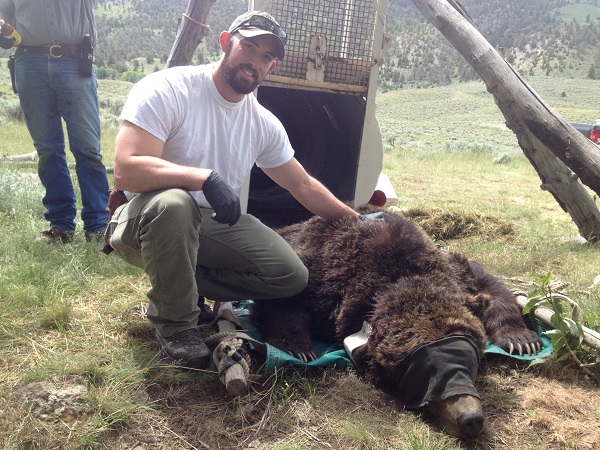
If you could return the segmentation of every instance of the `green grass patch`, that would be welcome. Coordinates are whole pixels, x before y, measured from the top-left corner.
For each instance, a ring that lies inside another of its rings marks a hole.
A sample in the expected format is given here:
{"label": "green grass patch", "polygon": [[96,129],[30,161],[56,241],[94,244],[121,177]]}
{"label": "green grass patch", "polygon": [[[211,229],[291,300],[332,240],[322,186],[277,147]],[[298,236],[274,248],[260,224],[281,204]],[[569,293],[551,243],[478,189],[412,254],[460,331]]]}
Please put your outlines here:
{"label": "green grass patch", "polygon": [[[252,381],[247,394],[231,399],[213,371],[182,371],[166,364],[155,347],[153,331],[144,316],[149,281],[139,269],[99,252],[98,244],[87,243],[79,230],[72,244],[52,246],[33,242],[45,225],[41,200],[43,190],[37,177],[35,162],[16,163],[3,161],[0,167],[0,406],[0,447],[8,449],[35,449],[150,448],[218,448],[461,449],[465,446],[401,407],[351,371],[328,370],[277,375],[268,380]],[[536,275],[548,273],[565,284],[564,291],[581,305],[589,327],[600,328],[600,284],[593,281],[599,274],[600,246],[577,242],[577,228],[551,195],[541,190],[539,178],[523,154],[483,84],[475,82],[432,89],[407,89],[377,96],[378,116],[385,142],[384,168],[398,195],[398,206],[407,211],[424,211],[423,226],[448,248],[480,261],[489,271],[503,277],[513,287],[529,289]],[[565,443],[587,438],[593,447],[595,436],[580,436],[597,418],[580,398],[594,398],[597,386],[591,386],[578,369],[566,363],[531,368],[511,362],[490,360],[482,371],[480,385],[489,413],[490,430],[472,448],[539,448],[540,442],[551,442],[554,450],[553,436],[565,436]],[[588,99],[600,96],[600,88],[584,80],[530,79],[544,100],[572,120],[591,122],[600,116],[600,110]],[[132,84],[105,80],[98,83],[103,119],[102,151],[107,165],[112,165],[118,113]],[[23,389],[33,383],[49,383],[63,393],[80,390],[72,409],[41,415],[34,402],[23,400]],[[0,153],[14,155],[33,150],[25,125],[16,119],[8,119],[0,129]],[[547,398],[560,387],[568,392],[554,409],[520,403],[531,388],[532,380],[551,387],[536,392],[537,398]],[[565,405],[571,401],[577,405],[581,432],[563,429]],[[437,215],[436,228],[424,222],[428,215]],[[457,236],[454,227],[469,231]]]}

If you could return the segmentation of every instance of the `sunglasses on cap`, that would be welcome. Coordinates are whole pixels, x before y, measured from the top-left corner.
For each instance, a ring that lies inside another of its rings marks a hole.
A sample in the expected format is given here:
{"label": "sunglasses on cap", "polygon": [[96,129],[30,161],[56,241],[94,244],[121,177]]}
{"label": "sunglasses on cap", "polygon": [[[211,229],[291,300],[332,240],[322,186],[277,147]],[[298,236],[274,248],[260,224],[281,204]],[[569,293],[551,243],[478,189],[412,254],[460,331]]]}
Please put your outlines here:
{"label": "sunglasses on cap", "polygon": [[249,18],[243,21],[233,29],[230,32],[231,35],[241,29],[246,28],[247,26],[261,29],[270,32],[275,35],[285,44],[287,39],[287,35],[283,28],[277,24],[265,17],[258,15],[254,15]]}

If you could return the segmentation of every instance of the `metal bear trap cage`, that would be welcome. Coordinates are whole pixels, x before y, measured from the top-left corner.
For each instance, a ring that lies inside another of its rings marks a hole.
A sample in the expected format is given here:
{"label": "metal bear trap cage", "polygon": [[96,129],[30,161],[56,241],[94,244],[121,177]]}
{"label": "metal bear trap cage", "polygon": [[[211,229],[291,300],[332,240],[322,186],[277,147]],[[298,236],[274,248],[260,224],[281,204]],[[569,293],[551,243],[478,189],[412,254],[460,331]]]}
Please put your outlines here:
{"label": "metal bear trap cage", "polygon": [[278,62],[276,69],[268,78],[267,83],[282,83],[308,89],[320,89],[362,94],[366,94],[373,67],[377,69],[381,61],[381,54],[384,14],[382,1],[373,0],[255,0],[254,7],[271,13],[288,33],[285,59]]}
{"label": "metal bear trap cage", "polygon": [[[272,14],[287,33],[285,56],[259,86],[257,96],[260,103],[276,115],[285,127],[298,159],[311,175],[323,182],[339,199],[359,205],[369,202],[378,182],[383,162],[383,146],[379,125],[375,116],[375,95],[379,70],[383,61],[384,49],[384,28],[387,0],[249,0],[247,9],[264,11]],[[248,188],[248,211],[269,224],[279,226],[305,219],[310,215],[288,192],[280,188],[256,167],[252,172]]]}

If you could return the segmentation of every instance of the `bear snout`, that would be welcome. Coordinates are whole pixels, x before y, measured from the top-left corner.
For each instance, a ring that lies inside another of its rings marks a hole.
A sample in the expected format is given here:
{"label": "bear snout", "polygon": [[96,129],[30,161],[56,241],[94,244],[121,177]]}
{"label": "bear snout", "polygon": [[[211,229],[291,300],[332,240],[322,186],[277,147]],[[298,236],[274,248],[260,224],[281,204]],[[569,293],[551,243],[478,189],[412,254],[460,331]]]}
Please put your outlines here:
{"label": "bear snout", "polygon": [[456,437],[464,439],[472,439],[479,435],[483,428],[484,421],[481,400],[473,395],[455,395],[439,402],[434,402],[425,407],[425,410],[433,415],[444,429],[450,434]]}

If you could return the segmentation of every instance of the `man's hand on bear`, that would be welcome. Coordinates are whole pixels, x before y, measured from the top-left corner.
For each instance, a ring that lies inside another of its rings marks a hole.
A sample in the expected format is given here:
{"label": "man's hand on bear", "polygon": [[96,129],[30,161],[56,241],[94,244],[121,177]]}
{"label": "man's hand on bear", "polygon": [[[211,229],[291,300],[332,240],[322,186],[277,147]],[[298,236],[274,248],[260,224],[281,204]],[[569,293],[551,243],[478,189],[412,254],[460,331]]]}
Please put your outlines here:
{"label": "man's hand on bear", "polygon": [[230,186],[213,170],[205,181],[202,188],[206,199],[215,212],[211,217],[219,223],[234,225],[239,219],[241,215],[241,208],[239,198]]}

